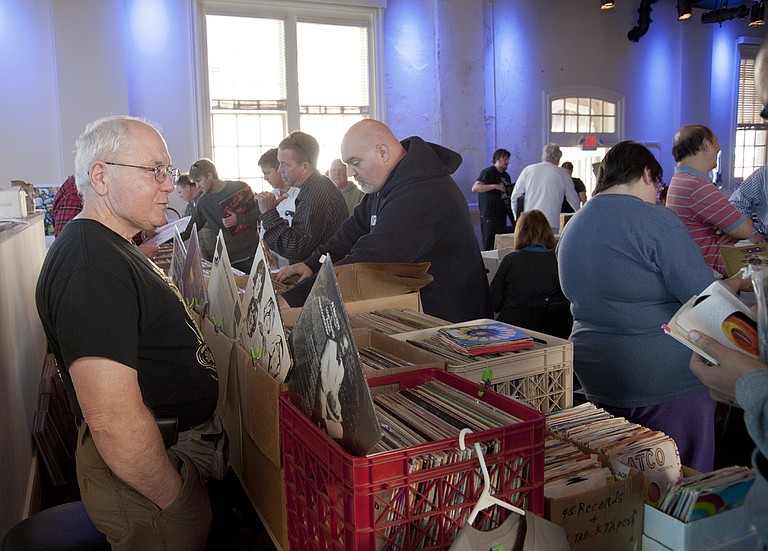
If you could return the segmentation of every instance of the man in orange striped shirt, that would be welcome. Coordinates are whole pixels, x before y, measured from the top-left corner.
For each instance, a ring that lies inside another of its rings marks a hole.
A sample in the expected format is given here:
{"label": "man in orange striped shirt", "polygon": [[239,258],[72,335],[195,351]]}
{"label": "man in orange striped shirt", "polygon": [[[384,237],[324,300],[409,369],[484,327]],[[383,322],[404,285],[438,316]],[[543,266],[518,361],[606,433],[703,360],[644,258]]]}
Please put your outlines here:
{"label": "man in orange striped shirt", "polygon": [[722,275],[727,276],[726,269],[719,250],[723,246],[730,246],[742,239],[748,239],[752,233],[752,222],[733,206],[706,174],[716,167],[720,146],[716,136],[708,127],[700,125],[688,125],[680,129],[675,136],[672,152],[677,165],[668,190],[666,205],[678,215],[701,250],[706,263]]}

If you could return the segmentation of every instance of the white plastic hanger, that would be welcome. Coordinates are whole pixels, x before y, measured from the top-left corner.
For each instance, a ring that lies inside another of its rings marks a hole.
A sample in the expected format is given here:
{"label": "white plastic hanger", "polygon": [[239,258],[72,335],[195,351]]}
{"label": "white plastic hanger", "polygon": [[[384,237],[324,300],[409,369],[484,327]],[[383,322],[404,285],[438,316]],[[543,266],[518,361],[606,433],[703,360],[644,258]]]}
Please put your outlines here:
{"label": "white plastic hanger", "polygon": [[[497,505],[523,516],[525,515],[525,511],[511,504],[501,500],[491,495],[490,492],[491,485],[488,471],[480,444],[476,442],[474,445],[476,454],[478,458],[480,465],[484,483],[482,491],[475,506],[467,519],[467,523],[471,525],[474,521],[480,512],[494,505]],[[466,450],[465,439],[465,435],[472,433],[471,429],[465,428],[460,431],[459,438],[459,445],[461,450]]]}

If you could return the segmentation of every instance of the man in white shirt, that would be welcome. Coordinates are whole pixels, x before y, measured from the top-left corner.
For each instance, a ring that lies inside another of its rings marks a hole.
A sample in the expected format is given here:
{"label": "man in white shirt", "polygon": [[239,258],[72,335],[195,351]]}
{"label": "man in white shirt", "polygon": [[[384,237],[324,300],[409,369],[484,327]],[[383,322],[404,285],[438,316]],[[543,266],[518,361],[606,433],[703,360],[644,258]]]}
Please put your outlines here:
{"label": "man in white shirt", "polygon": [[564,197],[576,213],[580,207],[580,199],[566,170],[558,166],[563,153],[557,144],[551,143],[543,147],[542,162],[525,167],[518,178],[511,197],[511,205],[516,219],[519,215],[517,199],[524,195],[524,211],[539,210],[545,215],[554,233],[559,233],[559,216]]}

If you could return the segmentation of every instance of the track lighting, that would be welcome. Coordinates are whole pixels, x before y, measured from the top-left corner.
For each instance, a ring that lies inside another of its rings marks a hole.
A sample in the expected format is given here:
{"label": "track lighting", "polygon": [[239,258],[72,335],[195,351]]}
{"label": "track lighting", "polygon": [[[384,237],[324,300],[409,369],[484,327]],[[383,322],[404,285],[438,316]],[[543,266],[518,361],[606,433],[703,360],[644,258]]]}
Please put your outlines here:
{"label": "track lighting", "polygon": [[765,12],[765,4],[761,1],[753,4],[751,8],[750,21],[749,26],[760,26],[765,24],[764,16]]}
{"label": "track lighting", "polygon": [[615,4],[613,0],[601,0],[601,9],[604,10],[615,8],[614,7]]}
{"label": "track lighting", "polygon": [[692,13],[691,0],[677,0],[678,20],[681,21],[686,20],[691,18],[693,14]]}

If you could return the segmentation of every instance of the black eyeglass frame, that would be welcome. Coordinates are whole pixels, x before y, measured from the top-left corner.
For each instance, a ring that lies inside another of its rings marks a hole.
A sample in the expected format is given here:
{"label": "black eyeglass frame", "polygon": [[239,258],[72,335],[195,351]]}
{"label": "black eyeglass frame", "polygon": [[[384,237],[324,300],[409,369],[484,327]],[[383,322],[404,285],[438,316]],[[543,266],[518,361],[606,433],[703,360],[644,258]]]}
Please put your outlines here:
{"label": "black eyeglass frame", "polygon": [[180,170],[171,166],[161,166],[151,167],[105,161],[101,161],[106,164],[116,166],[135,168],[153,172],[155,181],[160,184],[164,183],[167,178],[170,177],[174,185],[177,183],[180,175]]}

